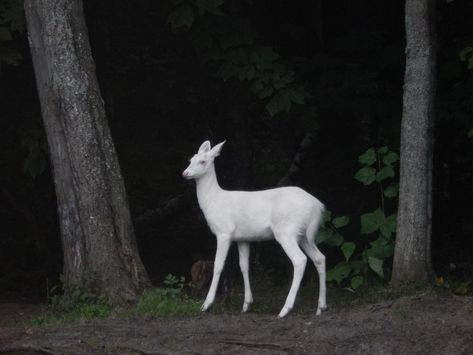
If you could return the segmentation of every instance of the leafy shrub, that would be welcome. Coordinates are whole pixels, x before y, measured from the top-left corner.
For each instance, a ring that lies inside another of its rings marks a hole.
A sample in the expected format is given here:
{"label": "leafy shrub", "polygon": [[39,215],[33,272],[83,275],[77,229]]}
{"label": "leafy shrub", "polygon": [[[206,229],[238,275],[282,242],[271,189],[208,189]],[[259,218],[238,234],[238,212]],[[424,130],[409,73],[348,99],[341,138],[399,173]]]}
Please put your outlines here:
{"label": "leafy shrub", "polygon": [[175,275],[168,274],[164,281],[164,285],[167,287],[157,288],[144,293],[138,304],[136,310],[138,314],[147,314],[155,316],[186,315],[190,315],[197,314],[200,310],[200,304],[190,298],[183,291],[186,286],[184,277],[177,278]]}
{"label": "leafy shrub", "polygon": [[317,242],[322,243],[339,248],[345,259],[327,271],[327,281],[334,281],[339,285],[349,280],[349,288],[353,290],[357,289],[365,282],[366,278],[374,275],[379,279],[384,279],[386,275],[385,271],[386,267],[385,260],[392,257],[394,249],[394,236],[396,228],[396,213],[386,216],[385,199],[397,197],[398,193],[398,184],[391,181],[396,177],[395,165],[399,159],[399,155],[385,147],[379,149],[371,148],[359,156],[360,169],[355,173],[354,178],[366,186],[375,183],[379,186],[380,206],[374,211],[360,215],[361,227],[361,235],[374,235],[375,239],[371,240],[365,248],[357,253],[354,251],[361,249],[352,241],[346,241],[339,230],[347,225],[350,220],[346,215],[333,218],[330,211],[325,212],[322,227],[317,237]]}

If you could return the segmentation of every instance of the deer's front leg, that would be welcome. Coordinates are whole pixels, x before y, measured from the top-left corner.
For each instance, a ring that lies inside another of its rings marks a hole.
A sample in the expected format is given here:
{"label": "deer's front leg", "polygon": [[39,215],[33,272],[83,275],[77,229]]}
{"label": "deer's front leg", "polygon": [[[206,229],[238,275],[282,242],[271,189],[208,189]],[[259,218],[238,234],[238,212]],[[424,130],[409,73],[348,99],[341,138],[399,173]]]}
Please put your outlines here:
{"label": "deer's front leg", "polygon": [[213,276],[210,288],[204,303],[201,308],[202,311],[206,311],[214,302],[217,289],[220,278],[228,252],[231,242],[230,237],[226,235],[218,235],[217,238],[217,246],[216,255],[215,259],[214,266]]}

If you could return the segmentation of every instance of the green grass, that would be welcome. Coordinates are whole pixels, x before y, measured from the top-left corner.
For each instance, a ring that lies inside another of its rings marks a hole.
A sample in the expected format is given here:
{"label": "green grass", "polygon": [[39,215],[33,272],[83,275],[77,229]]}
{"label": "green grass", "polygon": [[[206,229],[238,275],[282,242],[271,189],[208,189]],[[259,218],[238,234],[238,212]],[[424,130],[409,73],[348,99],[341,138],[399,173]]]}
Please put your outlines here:
{"label": "green grass", "polygon": [[[47,324],[70,323],[99,318],[116,317],[128,318],[137,315],[150,315],[156,317],[181,316],[195,316],[201,314],[200,309],[202,301],[189,298],[180,288],[155,288],[144,293],[136,306],[124,310],[116,311],[105,302],[97,303],[80,303],[66,311],[51,307],[50,313],[34,318],[30,321],[28,325],[42,325]],[[329,285],[327,292],[327,300],[329,309],[357,306],[412,296],[435,296],[449,291],[441,287],[414,286],[402,288],[394,288],[382,285],[361,287],[355,291]],[[268,314],[277,315],[284,303],[290,286],[290,279],[278,285],[262,278],[253,282],[254,303],[251,308],[251,312],[259,314]],[[317,307],[318,288],[314,279],[301,286],[292,314],[314,314]],[[232,288],[231,294],[224,300],[217,301],[209,311],[211,314],[240,313],[243,304],[244,292],[242,285]]]}
{"label": "green grass", "polygon": [[169,289],[158,288],[146,292],[141,298],[136,308],[136,313],[140,315],[144,315],[146,314],[159,317],[168,316],[174,316],[178,315],[187,316],[196,315],[200,313],[200,303],[185,296],[179,293],[175,294],[169,294]]}
{"label": "green grass", "polygon": [[38,317],[33,318],[29,321],[29,325],[42,325],[51,324],[74,323],[84,320],[88,320],[100,318],[107,318],[113,313],[112,307],[106,304],[79,304],[67,311],[62,311],[55,309],[52,306],[49,313]]}

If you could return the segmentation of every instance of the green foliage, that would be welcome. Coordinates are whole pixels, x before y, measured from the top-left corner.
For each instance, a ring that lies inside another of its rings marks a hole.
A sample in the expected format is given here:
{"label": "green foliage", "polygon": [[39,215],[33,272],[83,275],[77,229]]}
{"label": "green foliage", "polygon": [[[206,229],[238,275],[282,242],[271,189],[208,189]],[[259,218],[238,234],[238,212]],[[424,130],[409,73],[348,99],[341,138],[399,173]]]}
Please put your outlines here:
{"label": "green foliage", "polygon": [[23,10],[23,1],[19,0],[4,0],[0,5],[0,62],[12,65],[18,65],[22,57],[18,50],[12,46],[12,42],[14,39],[14,34],[18,32],[25,32],[25,22]]}
{"label": "green foliage", "polygon": [[363,165],[369,166],[373,165],[376,161],[376,152],[374,148],[371,148],[366,151],[366,152],[359,156],[358,161]]}
{"label": "green foliage", "polygon": [[173,28],[174,32],[183,27],[190,28],[194,21],[194,12],[190,5],[186,3],[184,3],[175,8],[173,12],[169,15],[167,23]]}
{"label": "green foliage", "polygon": [[461,50],[459,55],[461,61],[466,63],[467,67],[469,70],[473,70],[473,46],[468,46]]}
{"label": "green foliage", "polygon": [[346,242],[342,244],[340,248],[344,255],[346,260],[348,261],[353,254],[356,248],[356,247],[355,243],[351,242]]}
{"label": "green foliage", "polygon": [[[356,290],[363,284],[370,274],[382,280],[385,276],[385,260],[392,257],[394,249],[393,235],[396,229],[396,213],[385,216],[384,197],[391,198],[398,196],[398,184],[389,181],[395,177],[395,164],[399,159],[399,155],[385,147],[379,149],[371,148],[359,156],[358,162],[363,166],[355,174],[354,178],[365,185],[376,183],[379,187],[381,202],[381,206],[374,211],[362,214],[360,218],[361,227],[360,234],[368,236],[377,235],[376,239],[372,240],[363,248],[357,246],[354,241],[346,241],[337,229],[347,226],[349,218],[345,216],[336,217],[332,219],[332,214],[328,211],[324,214],[322,227],[317,237],[318,242],[332,246],[339,247],[345,259],[327,272],[327,281],[334,281],[339,284],[349,280],[350,289]],[[390,183],[385,188],[384,183]]]}
{"label": "green foliage", "polygon": [[333,225],[337,228],[340,228],[346,226],[349,222],[349,217],[345,216],[341,216],[341,217],[334,218],[332,221]]}
{"label": "green foliage", "polygon": [[358,275],[355,275],[351,280],[350,285],[353,290],[355,290],[360,287],[363,283],[364,280],[362,276]]}
{"label": "green foliage", "polygon": [[370,184],[374,181],[376,180],[376,169],[372,167],[368,166],[361,168],[355,175],[355,179],[359,181],[365,185],[369,185]]}
{"label": "green foliage", "polygon": [[373,212],[364,214],[361,217],[361,233],[364,234],[370,234],[376,232],[381,226],[384,222],[384,213],[379,209],[378,209]]}
{"label": "green foliage", "polygon": [[382,278],[384,278],[383,265],[384,260],[376,258],[377,257],[368,256],[368,263],[371,269]]}
{"label": "green foliage", "polygon": [[107,298],[103,293],[99,292],[96,286],[96,278],[93,273],[87,273],[84,277],[82,285],[70,285],[67,289],[67,293],[64,289],[64,284],[57,285],[48,290],[48,298],[50,313],[32,320],[32,325],[37,325],[61,323],[70,323],[82,320],[88,320],[96,318],[106,318],[112,314],[113,309]]}
{"label": "green foliage", "polygon": [[184,292],[184,288],[187,286],[184,277],[177,278],[176,276],[169,274],[165,277],[164,283],[165,287],[158,288],[145,292],[136,306],[131,309],[122,310],[118,314],[107,300],[105,295],[98,293],[94,285],[94,278],[88,275],[82,287],[72,287],[69,293],[56,294],[63,286],[55,286],[48,292],[54,294],[48,296],[50,307],[50,314],[35,318],[31,322],[32,325],[39,325],[61,323],[69,323],[97,318],[105,318],[115,314],[129,315],[134,314],[160,316],[183,315],[194,315],[199,313],[200,309],[200,304],[188,297]]}
{"label": "green foliage", "polygon": [[175,32],[181,29],[190,29],[194,23],[196,17],[204,15],[207,13],[215,15],[223,15],[223,12],[218,8],[223,4],[223,0],[192,0],[188,1],[178,0],[173,0],[174,7],[173,11],[169,15],[167,21],[171,28]]}
{"label": "green foliage", "polygon": [[317,236],[317,243],[324,243],[331,246],[339,246],[344,242],[344,238],[338,233],[334,230],[330,228],[321,228]]}
{"label": "green foliage", "polygon": [[107,304],[84,304],[79,304],[72,308],[67,311],[58,311],[56,310],[52,313],[35,318],[31,320],[31,325],[41,325],[63,323],[72,323],[77,322],[83,320],[89,320],[99,318],[104,318],[109,317],[112,313],[112,308]]}
{"label": "green foliage", "polygon": [[197,314],[200,310],[200,305],[195,301],[189,298],[183,291],[184,287],[186,286],[184,277],[177,278],[176,276],[169,274],[165,278],[164,283],[166,287],[153,289],[143,294],[137,306],[136,311],[139,314],[149,314],[155,316],[186,315],[192,315]]}
{"label": "green foliage", "polygon": [[106,295],[101,292],[97,286],[97,276],[93,273],[85,273],[81,285],[68,285],[67,289],[66,289],[61,275],[61,284],[53,287],[48,291],[48,300],[51,307],[56,311],[77,312],[79,315],[81,310],[87,311],[93,304],[104,308],[110,308],[110,306]]}
{"label": "green foliage", "polygon": [[[270,47],[257,44],[258,36],[247,22],[229,16],[224,21],[220,21],[224,14],[220,8],[224,0],[199,0],[185,1],[179,0],[174,2],[175,6],[168,18],[168,23],[173,31],[193,29],[190,35],[195,49],[203,62],[218,67],[218,75],[224,81],[235,79],[247,83],[249,91],[265,102],[265,108],[272,117],[283,112],[289,112],[294,105],[303,105],[311,97],[302,84],[297,82],[295,72],[282,63],[280,56]],[[201,16],[205,21],[197,21]]]}
{"label": "green foliage", "polygon": [[396,183],[391,184],[385,188],[383,192],[384,196],[388,198],[397,197],[399,193],[399,185]]}
{"label": "green foliage", "polygon": [[194,315],[199,313],[200,309],[200,304],[194,300],[180,295],[179,297],[174,293],[169,293],[166,289],[158,288],[147,292],[143,295],[137,307],[137,314],[147,314],[155,316],[187,315]]}
{"label": "green foliage", "polygon": [[330,282],[331,281],[335,281],[339,284],[346,278],[350,275],[351,271],[351,265],[347,262],[341,262],[331,269],[327,271],[326,279]]}

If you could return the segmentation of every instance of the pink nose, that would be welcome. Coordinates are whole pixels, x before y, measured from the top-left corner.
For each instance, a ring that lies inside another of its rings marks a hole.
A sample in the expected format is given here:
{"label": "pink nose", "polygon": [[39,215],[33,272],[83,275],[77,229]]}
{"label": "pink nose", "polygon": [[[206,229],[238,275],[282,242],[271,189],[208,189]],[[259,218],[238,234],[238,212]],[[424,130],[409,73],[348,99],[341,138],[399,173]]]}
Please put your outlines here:
{"label": "pink nose", "polygon": [[183,171],[182,176],[186,177],[187,176],[190,174],[186,171]]}

